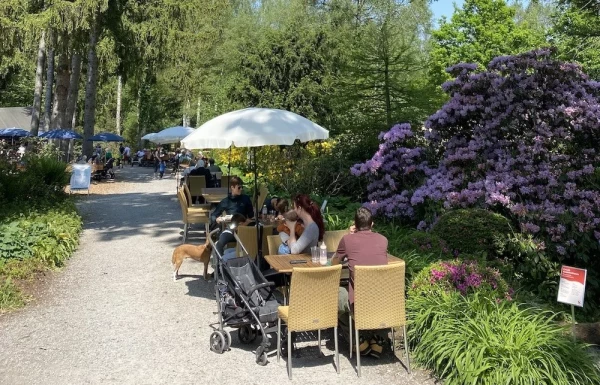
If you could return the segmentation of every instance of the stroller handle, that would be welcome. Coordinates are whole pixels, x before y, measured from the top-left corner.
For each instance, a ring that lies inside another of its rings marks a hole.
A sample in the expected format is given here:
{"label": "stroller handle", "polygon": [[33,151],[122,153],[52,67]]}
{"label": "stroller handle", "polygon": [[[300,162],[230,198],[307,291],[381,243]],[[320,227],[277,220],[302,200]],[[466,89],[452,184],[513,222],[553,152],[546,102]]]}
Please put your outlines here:
{"label": "stroller handle", "polygon": [[249,298],[255,291],[268,287],[275,286],[275,283],[273,282],[266,282],[254,286],[250,289],[247,295]]}

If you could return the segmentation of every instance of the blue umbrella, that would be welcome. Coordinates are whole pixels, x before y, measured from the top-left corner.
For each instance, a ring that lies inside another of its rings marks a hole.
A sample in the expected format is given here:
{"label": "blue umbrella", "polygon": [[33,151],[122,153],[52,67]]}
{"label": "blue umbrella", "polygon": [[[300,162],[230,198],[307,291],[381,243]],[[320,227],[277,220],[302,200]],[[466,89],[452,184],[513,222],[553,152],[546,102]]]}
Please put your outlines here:
{"label": "blue umbrella", "polygon": [[121,142],[126,140],[122,137],[116,134],[112,133],[100,133],[89,138],[88,141],[94,141],[115,142]]}
{"label": "blue umbrella", "polygon": [[65,129],[56,129],[51,131],[45,132],[39,135],[39,137],[49,139],[66,139],[64,140],[73,139],[83,139],[83,137],[79,134],[73,131]]}
{"label": "blue umbrella", "polygon": [[10,128],[0,129],[0,137],[9,137],[13,138],[18,137],[24,137],[33,136],[30,132],[23,129],[12,127],[14,128]]}

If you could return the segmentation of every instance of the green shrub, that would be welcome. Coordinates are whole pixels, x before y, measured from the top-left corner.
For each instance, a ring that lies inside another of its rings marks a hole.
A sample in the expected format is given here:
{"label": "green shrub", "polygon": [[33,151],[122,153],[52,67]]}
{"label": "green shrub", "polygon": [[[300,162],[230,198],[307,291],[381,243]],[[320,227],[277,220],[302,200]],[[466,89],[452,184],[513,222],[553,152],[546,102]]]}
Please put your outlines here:
{"label": "green shrub", "polygon": [[464,296],[477,293],[493,299],[512,299],[513,291],[499,273],[499,271],[483,265],[474,260],[462,261],[457,259],[452,261],[443,261],[432,264],[422,270],[416,275],[409,288],[408,294],[410,298],[421,295],[426,296],[435,296],[445,293],[457,292]]}
{"label": "green shrub", "polygon": [[550,301],[554,301],[558,288],[560,267],[559,263],[553,261],[546,255],[545,250],[544,243],[535,239],[530,235],[517,233],[506,235],[498,239],[497,248],[499,255],[508,263],[511,268],[512,274],[511,280],[518,283],[521,288],[530,292],[534,293],[545,300]]}
{"label": "green shrub", "polygon": [[461,209],[450,211],[441,216],[432,229],[432,234],[436,235],[445,240],[451,249],[461,254],[476,254],[485,253],[486,255],[493,256],[497,254],[497,237],[511,233],[510,221],[501,215],[486,210],[478,209]]}
{"label": "green shrub", "polygon": [[413,358],[420,364],[432,370],[448,385],[472,384],[476,385],[519,384],[553,384],[560,385],[595,384],[600,383],[600,373],[584,344],[573,341],[564,328],[555,323],[553,314],[529,307],[523,307],[508,301],[497,302],[478,295],[464,297],[456,292],[442,293],[438,295],[422,295],[410,296],[407,305],[411,325],[409,337],[413,346]]}

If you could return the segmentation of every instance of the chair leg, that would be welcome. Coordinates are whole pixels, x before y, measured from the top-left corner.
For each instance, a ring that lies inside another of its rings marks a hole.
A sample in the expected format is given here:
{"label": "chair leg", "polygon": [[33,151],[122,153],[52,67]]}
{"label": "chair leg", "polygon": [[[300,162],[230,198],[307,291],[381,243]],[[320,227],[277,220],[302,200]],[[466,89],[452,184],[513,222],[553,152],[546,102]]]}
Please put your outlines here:
{"label": "chair leg", "polygon": [[189,225],[188,223],[185,223],[183,233],[183,243],[185,243],[187,236],[188,229]]}
{"label": "chair leg", "polygon": [[395,330],[392,326],[391,330],[392,340],[391,349],[392,347],[392,352],[395,352]]}
{"label": "chair leg", "polygon": [[288,345],[288,360],[287,364],[288,368],[288,376],[291,381],[292,377],[292,336],[290,330],[288,326],[288,337],[287,341]]}
{"label": "chair leg", "polygon": [[277,361],[279,364],[280,358],[281,340],[281,320],[279,317],[278,322],[277,341]]}
{"label": "chair leg", "polygon": [[353,344],[353,338],[352,317],[349,313],[349,336],[350,350],[349,357],[352,358]]}
{"label": "chair leg", "polygon": [[406,325],[403,326],[404,342],[405,350],[406,354],[407,364],[407,368],[409,375],[411,372],[410,366],[409,351],[408,340],[407,338]]}
{"label": "chair leg", "polygon": [[322,355],[321,346],[321,329],[318,329],[318,345],[319,355]]}
{"label": "chair leg", "polygon": [[334,328],[334,338],[335,350],[335,354],[336,364],[337,374],[340,374],[340,365],[339,358],[338,339],[338,330],[337,326],[335,327]]}
{"label": "chair leg", "polygon": [[357,371],[358,377],[361,377],[360,355],[359,338],[359,331],[356,327],[355,330],[355,341],[356,349],[357,367]]}

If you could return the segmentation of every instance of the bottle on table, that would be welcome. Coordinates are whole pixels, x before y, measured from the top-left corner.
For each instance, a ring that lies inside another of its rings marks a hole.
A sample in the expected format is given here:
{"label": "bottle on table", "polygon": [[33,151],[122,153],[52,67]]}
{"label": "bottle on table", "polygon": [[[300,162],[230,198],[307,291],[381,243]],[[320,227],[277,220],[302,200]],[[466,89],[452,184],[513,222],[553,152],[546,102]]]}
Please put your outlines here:
{"label": "bottle on table", "polygon": [[265,219],[267,218],[267,212],[268,214],[267,207],[266,205],[263,205],[261,215],[262,213],[262,218]]}
{"label": "bottle on table", "polygon": [[326,246],[324,242],[321,242],[320,247],[320,257],[319,261],[322,266],[326,265],[327,263],[327,251]]}

